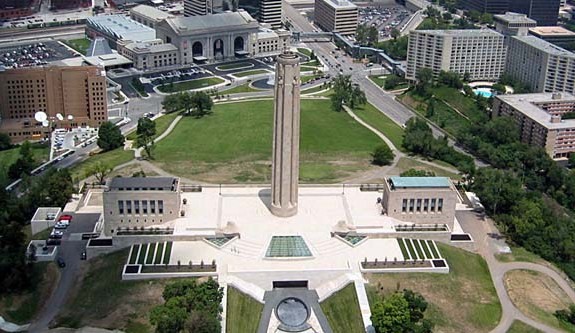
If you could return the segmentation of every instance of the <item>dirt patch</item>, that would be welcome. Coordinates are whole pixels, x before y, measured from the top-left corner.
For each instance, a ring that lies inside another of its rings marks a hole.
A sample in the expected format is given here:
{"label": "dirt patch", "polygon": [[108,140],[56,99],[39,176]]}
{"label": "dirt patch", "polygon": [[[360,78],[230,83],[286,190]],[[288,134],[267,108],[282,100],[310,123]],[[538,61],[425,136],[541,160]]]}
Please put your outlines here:
{"label": "dirt patch", "polygon": [[[548,276],[539,272],[524,270],[514,270],[506,273],[504,280],[507,292],[514,305],[527,316],[539,321],[555,327],[565,329],[553,315],[556,310],[567,308],[571,302],[569,298],[554,280]],[[575,325],[573,328],[570,332],[575,331]]]}

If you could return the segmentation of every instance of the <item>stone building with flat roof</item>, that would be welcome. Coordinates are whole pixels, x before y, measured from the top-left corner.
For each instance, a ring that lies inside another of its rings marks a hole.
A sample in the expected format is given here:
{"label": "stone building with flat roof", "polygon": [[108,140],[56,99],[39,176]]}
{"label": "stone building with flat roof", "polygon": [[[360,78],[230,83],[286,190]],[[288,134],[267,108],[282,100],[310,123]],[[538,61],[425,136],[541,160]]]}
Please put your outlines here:
{"label": "stone building with flat roof", "polygon": [[537,26],[537,22],[535,20],[531,19],[525,14],[515,13],[511,12],[507,12],[504,14],[494,15],[494,20],[496,31],[506,36],[525,36],[529,34],[529,29]]}
{"label": "stone building with flat roof", "polygon": [[162,39],[155,39],[150,41],[135,43],[131,43],[118,46],[118,53],[132,61],[134,67],[141,70],[154,69],[169,66],[173,66],[179,64],[179,51],[175,45],[163,43]]}
{"label": "stone building with flat roof", "polygon": [[180,182],[178,178],[164,177],[115,177],[109,181],[103,195],[103,207],[105,223],[104,233],[108,236],[112,236],[122,230],[130,230],[160,226],[179,217],[182,203],[180,199]]}
{"label": "stone building with flat roof", "polygon": [[456,204],[458,199],[455,187],[447,177],[402,177],[395,176],[385,179],[382,201],[383,213],[388,216],[398,220],[418,224],[447,224],[452,231],[454,223]]}
{"label": "stone building with flat roof", "polygon": [[156,29],[157,37],[167,44],[171,43],[178,48],[180,64],[190,64],[194,62],[200,62],[229,59],[237,57],[244,57],[252,53],[252,46],[259,28],[259,23],[246,12],[241,10],[236,12],[229,12],[213,15],[169,18],[159,23]]}
{"label": "stone building with flat roof", "polygon": [[130,9],[130,18],[135,21],[139,23],[143,24],[153,29],[155,29],[158,23],[165,19],[176,17],[169,13],[168,13],[147,5],[139,5]]}
{"label": "stone building with flat roof", "polygon": [[531,145],[541,147],[554,159],[566,158],[575,151],[575,120],[565,115],[575,116],[575,96],[567,93],[538,93],[534,94],[523,94],[501,95],[495,96],[492,113],[494,117],[507,116],[514,120],[520,131],[522,142]]}
{"label": "stone building with flat roof", "polygon": [[569,30],[563,27],[559,26],[551,26],[547,27],[537,27],[529,29],[529,34],[546,41],[557,46],[571,49],[575,48],[575,32]]}

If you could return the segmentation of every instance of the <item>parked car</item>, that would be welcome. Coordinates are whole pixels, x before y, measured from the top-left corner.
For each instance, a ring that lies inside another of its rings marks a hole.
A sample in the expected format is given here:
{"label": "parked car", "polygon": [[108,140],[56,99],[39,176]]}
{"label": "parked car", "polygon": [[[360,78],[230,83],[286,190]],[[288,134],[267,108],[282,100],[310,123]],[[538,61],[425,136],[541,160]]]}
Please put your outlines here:
{"label": "parked car", "polygon": [[59,217],[58,221],[66,220],[69,221],[70,221],[74,218],[71,215],[65,214]]}
{"label": "parked car", "polygon": [[54,228],[57,229],[66,229],[68,226],[69,225],[59,222],[55,224]]}
{"label": "parked car", "polygon": [[54,246],[61,245],[61,240],[59,239],[53,239],[49,238],[51,239],[46,240],[46,245],[49,246]]}
{"label": "parked car", "polygon": [[66,227],[68,227],[70,223],[70,221],[68,220],[60,220],[62,221],[58,221],[57,224],[64,225]]}
{"label": "parked car", "polygon": [[57,259],[57,263],[60,268],[64,268],[66,265],[66,264],[63,258],[62,257],[58,257]]}

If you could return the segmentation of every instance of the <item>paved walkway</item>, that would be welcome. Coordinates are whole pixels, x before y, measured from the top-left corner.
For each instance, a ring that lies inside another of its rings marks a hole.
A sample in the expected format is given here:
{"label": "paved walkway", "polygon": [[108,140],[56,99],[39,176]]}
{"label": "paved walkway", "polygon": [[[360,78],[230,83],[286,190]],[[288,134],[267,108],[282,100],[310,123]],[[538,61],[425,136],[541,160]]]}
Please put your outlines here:
{"label": "paved walkway", "polygon": [[[170,134],[178,123],[182,118],[184,116],[180,115],[179,114],[172,122],[166,130],[160,135],[156,138],[154,139],[154,143],[156,143],[163,139]],[[135,149],[135,158],[137,159],[141,158],[143,147],[141,147]]]}
{"label": "paved walkway", "polygon": [[[348,107],[344,106],[345,111],[356,121],[361,125],[368,129],[384,141],[393,152],[394,154],[394,159],[391,164],[374,170],[369,171],[348,181],[354,183],[363,183],[368,182],[374,179],[381,178],[386,175],[397,166],[397,164],[402,157],[407,157],[407,155],[399,150],[390,139],[385,136],[384,134],[361,119]],[[456,174],[460,172],[458,170],[417,158],[409,157],[414,159],[419,162]]]}
{"label": "paved walkway", "polygon": [[471,234],[475,241],[479,254],[483,256],[487,262],[494,285],[502,307],[502,316],[500,322],[491,332],[494,333],[506,333],[510,327],[514,320],[519,320],[546,333],[564,332],[559,330],[538,322],[528,317],[515,307],[506,291],[504,280],[505,273],[512,270],[522,269],[536,271],[545,274],[554,280],[563,290],[574,303],[575,301],[575,292],[570,284],[565,277],[552,268],[539,264],[524,262],[514,262],[506,263],[498,261],[494,256],[497,252],[499,247],[496,241],[492,235],[499,235],[499,232],[490,218],[480,224],[476,218],[465,218],[467,214],[474,215],[474,212],[458,212],[458,218],[464,229]]}

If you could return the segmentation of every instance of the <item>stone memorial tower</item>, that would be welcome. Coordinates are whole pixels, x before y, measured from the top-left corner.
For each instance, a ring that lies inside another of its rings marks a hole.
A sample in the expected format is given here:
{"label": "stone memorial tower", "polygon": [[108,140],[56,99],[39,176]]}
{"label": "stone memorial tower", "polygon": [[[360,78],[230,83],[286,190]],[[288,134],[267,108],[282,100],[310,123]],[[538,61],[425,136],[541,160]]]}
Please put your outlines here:
{"label": "stone memorial tower", "polygon": [[299,58],[295,53],[287,51],[277,57],[274,93],[275,98],[274,111],[273,154],[272,161],[271,212],[278,217],[288,217],[297,214],[298,198],[299,156],[300,116],[300,75]]}

